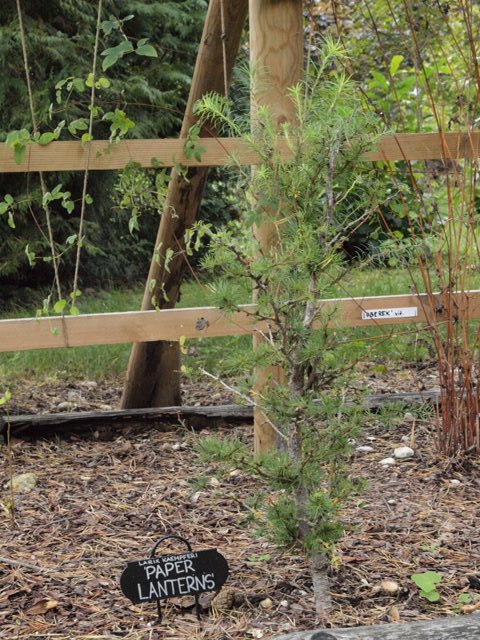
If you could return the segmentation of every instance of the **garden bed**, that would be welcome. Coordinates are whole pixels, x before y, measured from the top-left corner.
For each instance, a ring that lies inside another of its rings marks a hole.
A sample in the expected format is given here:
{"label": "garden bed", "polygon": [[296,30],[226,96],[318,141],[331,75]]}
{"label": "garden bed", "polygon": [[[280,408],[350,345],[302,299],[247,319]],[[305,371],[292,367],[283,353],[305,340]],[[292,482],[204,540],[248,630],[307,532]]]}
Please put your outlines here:
{"label": "garden bed", "polygon": [[[266,638],[316,626],[308,571],[301,555],[293,550],[278,550],[261,531],[257,481],[239,472],[222,472],[217,466],[200,464],[193,447],[198,436],[179,425],[164,433],[160,428],[124,428],[106,433],[92,425],[92,432],[48,439],[14,442],[14,473],[34,473],[37,485],[28,493],[16,494],[16,525],[12,528],[4,510],[0,526],[0,636],[5,638],[98,636],[102,637],[194,639]],[[436,459],[432,449],[432,431],[436,424],[428,412],[370,415],[355,446],[368,446],[373,450],[354,453],[351,472],[369,482],[363,493],[354,497],[343,513],[346,534],[336,553],[332,573],[332,590],[335,606],[331,619],[332,626],[341,627],[427,619],[460,612],[468,593],[473,603],[480,590],[480,508],[480,463],[473,459],[460,466]],[[166,603],[163,625],[155,628],[156,605],[133,605],[119,592],[119,577],[126,562],[147,557],[155,540],[170,531],[190,539],[195,548],[218,548],[230,563],[231,575],[220,596],[211,604],[209,596],[201,596],[205,614],[199,626],[190,601]],[[116,404],[119,390],[109,385],[57,385],[15,390],[15,412],[53,411],[60,402],[76,402],[78,408],[93,409]],[[441,573],[440,603],[429,604],[419,593],[409,576],[429,569]],[[231,396],[212,386],[193,385],[186,388],[186,404],[232,402]],[[396,445],[414,444],[415,457],[384,466],[379,461],[391,455]],[[209,432],[252,440],[251,425],[229,425]],[[392,390],[392,383],[374,376],[372,390]],[[396,388],[406,388],[409,376],[396,372]],[[397,583],[397,593],[385,593],[383,581]],[[5,470],[5,448],[1,449],[1,468]],[[2,486],[3,500],[9,498]]]}

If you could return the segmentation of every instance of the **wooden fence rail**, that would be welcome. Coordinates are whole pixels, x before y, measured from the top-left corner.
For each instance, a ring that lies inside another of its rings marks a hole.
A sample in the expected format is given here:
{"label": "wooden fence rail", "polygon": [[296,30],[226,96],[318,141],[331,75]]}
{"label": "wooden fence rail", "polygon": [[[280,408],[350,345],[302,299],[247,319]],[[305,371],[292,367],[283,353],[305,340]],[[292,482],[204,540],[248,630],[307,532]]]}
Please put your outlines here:
{"label": "wooden fence rail", "polygon": [[[82,146],[82,142],[70,141],[53,142],[45,146],[37,145],[28,145],[24,160],[19,165],[14,162],[13,151],[0,144],[0,173],[73,171],[92,170],[116,170],[124,168],[129,162],[135,162],[144,167],[162,166],[169,167],[179,164],[187,166],[224,166],[230,164],[233,156],[240,164],[251,165],[258,163],[258,156],[244,140],[233,138],[202,138],[197,144],[204,148],[200,161],[184,155],[185,139],[171,139],[131,140],[111,144],[106,140],[97,140]],[[389,135],[382,138],[377,148],[366,154],[364,159],[372,161],[430,160],[434,159],[441,160],[480,157],[480,133],[450,133],[405,134]],[[280,149],[287,160],[290,152],[285,142],[280,141]]]}
{"label": "wooden fence rail", "polygon": [[[215,307],[207,307],[153,311],[139,311],[36,318],[0,320],[0,352],[138,342],[164,340],[175,341],[183,336],[188,339],[252,334],[269,331],[266,323],[256,324],[251,314],[255,309],[255,305],[242,305],[241,310],[228,317]],[[429,323],[442,320],[442,299],[437,293],[431,301],[426,294],[415,295],[402,295],[366,297],[323,300],[322,309],[330,327],[365,327],[411,323]],[[480,289],[455,294],[460,317],[480,321]]]}
{"label": "wooden fence rail", "polygon": [[[254,325],[251,317],[252,305],[245,305],[241,311],[227,317],[216,308],[201,308],[95,314],[75,316],[0,320],[0,352],[23,350],[166,340],[177,340],[182,336],[189,338],[252,334],[266,330],[266,326]],[[50,171],[96,170],[122,169],[131,160],[145,167],[160,166],[173,166],[179,163],[189,166],[221,166],[229,164],[234,156],[241,164],[250,165],[259,161],[255,153],[243,140],[231,138],[209,138],[198,141],[204,150],[200,161],[184,156],[184,140],[134,140],[111,144],[107,141],[95,141],[84,146],[79,142],[56,142],[43,146],[37,144],[28,146],[25,158],[19,166],[15,163],[12,151],[0,144],[0,173]],[[434,316],[426,296],[401,295],[345,299],[325,300],[323,304],[326,312],[332,312],[331,326],[353,327],[412,322],[430,322]],[[385,161],[475,158],[480,156],[480,133],[429,133],[425,134],[398,134],[383,137],[377,148],[366,154],[365,159],[371,161]],[[480,291],[471,291],[462,300],[469,308],[465,311],[471,319],[480,319]],[[281,141],[280,147],[286,158],[290,155],[286,143]],[[387,312],[383,314],[365,314],[376,310]]]}

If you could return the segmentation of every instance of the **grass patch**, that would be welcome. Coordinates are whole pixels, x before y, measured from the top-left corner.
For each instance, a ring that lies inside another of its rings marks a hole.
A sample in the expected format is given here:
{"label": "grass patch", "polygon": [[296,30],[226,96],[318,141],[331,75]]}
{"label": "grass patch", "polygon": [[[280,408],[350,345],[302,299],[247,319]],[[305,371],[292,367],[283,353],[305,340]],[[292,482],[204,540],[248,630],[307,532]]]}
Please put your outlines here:
{"label": "grass patch", "polygon": [[[126,369],[131,348],[129,344],[45,350],[36,350],[12,353],[0,353],[0,385],[5,386],[24,379],[32,380],[48,378],[68,380],[93,379],[99,382],[123,375]],[[384,338],[390,333],[401,334],[409,330],[409,325],[398,325],[394,332],[392,327],[347,330],[338,332],[343,341],[368,339],[369,358],[417,360],[429,357],[429,344],[414,332],[410,335],[399,335],[393,338]],[[251,349],[251,338],[247,336],[234,337],[188,340],[186,345],[191,355],[185,356],[185,364],[194,370],[200,366],[219,375],[233,374],[229,367],[229,354],[239,350]],[[344,281],[334,294],[339,297],[401,294],[410,290],[411,282],[407,271],[399,269],[352,271],[352,276]],[[135,310],[140,308],[143,292],[142,286],[132,289],[104,291],[81,298],[81,313],[100,313]],[[209,288],[190,281],[183,285],[179,306],[184,308],[210,306],[212,302],[212,293]],[[15,308],[3,314],[2,318],[25,317],[34,317],[36,307]],[[244,301],[248,303],[248,292]]]}

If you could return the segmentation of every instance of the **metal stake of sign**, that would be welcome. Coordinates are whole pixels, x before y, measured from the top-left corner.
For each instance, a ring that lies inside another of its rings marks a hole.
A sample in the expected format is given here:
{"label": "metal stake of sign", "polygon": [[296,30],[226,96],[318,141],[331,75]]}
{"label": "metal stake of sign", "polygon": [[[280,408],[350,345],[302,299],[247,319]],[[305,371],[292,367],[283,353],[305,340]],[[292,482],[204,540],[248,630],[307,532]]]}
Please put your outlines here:
{"label": "metal stake of sign", "polygon": [[[163,536],[157,541],[152,549],[150,556],[152,558],[154,558],[158,547],[165,541],[168,539],[174,539],[178,540],[186,545],[189,552],[192,552],[192,547],[188,540],[178,535],[174,534],[169,534]],[[194,594],[196,615],[198,620],[202,619],[201,618],[201,612],[198,594]],[[159,624],[162,622],[162,612],[161,608],[160,599],[156,599],[157,607],[157,611],[158,615],[156,623]]]}

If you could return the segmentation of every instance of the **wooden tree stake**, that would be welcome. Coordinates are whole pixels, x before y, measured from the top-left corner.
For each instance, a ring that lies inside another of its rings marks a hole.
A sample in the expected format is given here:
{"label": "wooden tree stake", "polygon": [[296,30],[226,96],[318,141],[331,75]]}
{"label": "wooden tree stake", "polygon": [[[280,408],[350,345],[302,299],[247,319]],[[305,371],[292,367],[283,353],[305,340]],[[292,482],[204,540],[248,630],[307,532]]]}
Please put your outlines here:
{"label": "wooden tree stake", "polygon": [[[267,106],[278,125],[295,119],[294,106],[287,91],[301,79],[303,55],[303,0],[250,0],[250,56],[254,80],[252,90],[252,125],[255,126],[256,110],[261,106]],[[275,446],[276,442],[276,434],[266,417],[260,410],[256,410],[254,417],[254,441],[255,453],[259,454]],[[279,367],[269,367],[257,371],[255,393],[261,395],[262,391],[269,383],[283,378],[283,373]],[[266,223],[255,229],[255,234],[262,250],[267,254],[274,241],[274,226]],[[258,336],[254,340],[254,349],[258,344]]]}
{"label": "wooden tree stake", "polygon": [[[194,222],[199,209],[208,171],[206,167],[190,167],[186,179],[174,171],[171,178],[164,211],[161,220],[155,245],[161,260],[152,259],[142,306],[143,310],[153,309],[152,299],[154,295],[159,308],[173,308],[178,300],[179,290],[186,267],[184,255],[184,233]],[[195,102],[207,93],[213,91],[221,93],[225,90],[225,68],[229,81],[239,47],[240,40],[248,9],[248,0],[231,0],[225,5],[222,18],[221,0],[211,0],[207,14],[201,43],[198,54],[188,101],[180,136],[186,138],[190,128],[195,122],[193,111]],[[163,342],[135,343],[131,353],[122,400],[122,408],[156,407],[180,404],[180,353],[177,343]],[[165,269],[165,258],[169,249],[176,255]],[[207,137],[212,135],[212,129],[203,128],[200,135]],[[156,283],[152,291],[151,285],[152,281]]]}

